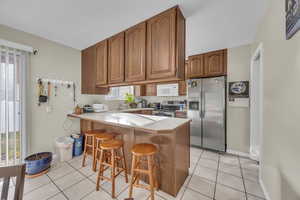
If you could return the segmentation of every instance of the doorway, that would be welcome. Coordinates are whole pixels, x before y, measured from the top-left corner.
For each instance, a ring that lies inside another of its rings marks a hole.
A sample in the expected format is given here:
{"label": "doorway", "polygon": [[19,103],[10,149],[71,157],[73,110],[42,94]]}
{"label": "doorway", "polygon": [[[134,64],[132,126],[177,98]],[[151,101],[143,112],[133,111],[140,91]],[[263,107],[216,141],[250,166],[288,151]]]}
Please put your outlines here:
{"label": "doorway", "polygon": [[250,104],[250,158],[260,162],[261,155],[261,151],[263,126],[263,46],[264,45],[260,44],[251,59],[250,80],[251,89],[250,91],[251,95]]}

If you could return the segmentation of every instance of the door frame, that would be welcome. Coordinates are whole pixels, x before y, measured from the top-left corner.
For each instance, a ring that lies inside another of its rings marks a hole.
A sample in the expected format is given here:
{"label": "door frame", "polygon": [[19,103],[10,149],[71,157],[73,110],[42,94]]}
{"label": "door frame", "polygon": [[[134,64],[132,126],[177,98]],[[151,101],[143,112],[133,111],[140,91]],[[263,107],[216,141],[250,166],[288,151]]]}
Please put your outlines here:
{"label": "door frame", "polygon": [[[261,160],[262,156],[263,147],[262,149],[263,139],[263,70],[264,66],[263,64],[264,54],[263,45],[261,42],[252,56],[251,60],[250,73],[250,83],[251,87],[250,92],[251,96],[258,91],[254,92],[253,84],[254,78],[252,77],[256,76],[254,68],[258,66],[255,65],[259,56],[259,75],[258,80],[259,78],[259,84],[258,88],[259,88],[258,94],[259,94],[257,103],[259,104],[257,105],[254,101],[253,103],[253,98],[250,98],[250,148],[249,152],[251,158],[260,162],[261,164],[262,158]],[[259,134],[259,156],[258,158],[254,156],[251,152],[251,142],[253,133],[251,132],[255,130],[254,125],[255,127],[254,122],[259,122],[259,128],[258,126]],[[258,119],[254,114],[255,112],[255,108],[254,106],[260,106],[259,115]]]}

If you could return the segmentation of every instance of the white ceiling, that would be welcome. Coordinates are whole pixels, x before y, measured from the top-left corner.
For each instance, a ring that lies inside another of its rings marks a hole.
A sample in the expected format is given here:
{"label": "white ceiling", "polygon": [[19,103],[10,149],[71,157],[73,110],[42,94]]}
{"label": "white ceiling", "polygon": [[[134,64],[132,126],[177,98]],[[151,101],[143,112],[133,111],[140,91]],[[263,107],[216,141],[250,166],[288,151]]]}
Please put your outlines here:
{"label": "white ceiling", "polygon": [[262,0],[20,0],[0,0],[0,23],[26,32],[34,34],[53,41],[78,49],[83,49],[127,28],[160,12],[175,5],[180,5],[187,20],[187,55],[218,49],[236,46],[252,42],[255,36],[256,30],[264,11],[262,4]]}

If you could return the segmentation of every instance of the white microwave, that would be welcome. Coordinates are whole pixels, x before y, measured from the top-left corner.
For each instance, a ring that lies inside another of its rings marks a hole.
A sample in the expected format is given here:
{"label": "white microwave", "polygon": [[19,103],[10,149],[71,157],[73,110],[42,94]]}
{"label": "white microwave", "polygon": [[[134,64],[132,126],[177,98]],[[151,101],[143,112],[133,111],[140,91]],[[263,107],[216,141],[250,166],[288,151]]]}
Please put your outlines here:
{"label": "white microwave", "polygon": [[179,96],[179,94],[178,87],[179,89],[178,83],[174,83],[176,84],[163,84],[157,85],[157,96]]}

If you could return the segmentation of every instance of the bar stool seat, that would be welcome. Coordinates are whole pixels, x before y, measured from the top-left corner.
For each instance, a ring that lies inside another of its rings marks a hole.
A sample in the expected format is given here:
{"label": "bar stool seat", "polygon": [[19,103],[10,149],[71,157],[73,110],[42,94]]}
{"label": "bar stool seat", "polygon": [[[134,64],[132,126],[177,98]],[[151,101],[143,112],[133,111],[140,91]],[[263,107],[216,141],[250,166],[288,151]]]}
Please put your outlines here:
{"label": "bar stool seat", "polygon": [[118,139],[113,139],[115,140],[109,140],[111,141],[104,142],[100,144],[100,148],[105,149],[103,150],[117,149],[121,148],[123,145],[123,141]]}
{"label": "bar stool seat", "polygon": [[156,146],[152,144],[145,143],[142,143],[134,145],[131,151],[133,155],[140,156],[148,156],[153,155],[158,151]]}
{"label": "bar stool seat", "polygon": [[105,141],[114,139],[115,135],[114,133],[99,133],[95,135],[96,139],[101,139],[99,140]]}
{"label": "bar stool seat", "polygon": [[[129,191],[129,198],[132,198],[133,188],[134,186],[140,188],[146,189],[150,191],[151,193],[150,198],[151,196],[151,200],[154,200],[154,189],[158,189],[158,185],[156,168],[155,160],[154,156],[158,151],[157,147],[152,144],[143,143],[139,144],[135,144],[131,150],[132,155],[131,174],[131,179]],[[149,179],[149,185],[139,184],[140,174],[143,174],[148,175]],[[147,169],[143,169],[143,163],[141,162],[146,162]],[[142,156],[146,158],[146,161],[141,160]]]}

